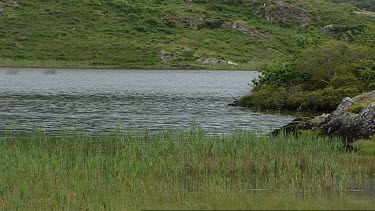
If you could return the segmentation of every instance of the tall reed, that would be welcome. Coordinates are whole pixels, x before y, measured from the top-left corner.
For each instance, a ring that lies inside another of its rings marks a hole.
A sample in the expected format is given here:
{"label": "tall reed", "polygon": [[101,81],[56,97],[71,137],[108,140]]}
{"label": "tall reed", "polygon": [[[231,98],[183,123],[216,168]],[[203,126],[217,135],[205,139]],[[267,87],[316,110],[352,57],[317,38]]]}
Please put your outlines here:
{"label": "tall reed", "polygon": [[323,138],[315,134],[302,134],[298,137],[282,133],[276,137],[238,130],[230,134],[208,134],[198,129],[193,129],[188,132],[166,130],[155,133],[128,131],[117,131],[110,134],[100,134],[92,135],[77,131],[67,131],[52,135],[39,131],[18,134],[11,132],[2,134],[0,144],[0,208],[9,209],[34,209],[38,208],[53,209],[134,209],[149,208],[153,204],[161,203],[169,197],[176,203],[184,204],[189,197],[213,192],[243,193],[250,194],[261,191],[270,193],[287,194],[300,197],[310,197],[327,195],[334,196],[344,195],[353,183],[353,177],[357,180],[366,176],[358,165],[348,165],[350,156],[343,156],[343,145],[341,140]]}

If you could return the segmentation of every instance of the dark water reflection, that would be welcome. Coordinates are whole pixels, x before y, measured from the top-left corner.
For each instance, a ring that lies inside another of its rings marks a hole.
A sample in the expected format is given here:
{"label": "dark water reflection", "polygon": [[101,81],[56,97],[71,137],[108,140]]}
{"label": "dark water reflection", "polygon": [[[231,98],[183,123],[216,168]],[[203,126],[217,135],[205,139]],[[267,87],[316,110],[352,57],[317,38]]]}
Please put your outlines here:
{"label": "dark water reflection", "polygon": [[228,132],[237,128],[252,130],[269,131],[290,122],[294,117],[293,115],[266,114],[236,107],[227,106],[235,99],[247,93],[250,89],[251,80],[260,74],[256,72],[234,71],[170,71],[148,70],[93,70],[11,69],[2,68],[0,72],[0,129],[15,129],[26,130],[35,127],[42,127],[48,130],[75,129],[82,129],[90,131],[112,130],[118,126],[125,128],[130,127],[136,129],[167,129],[171,128],[188,129],[193,125],[197,125],[211,132]]}

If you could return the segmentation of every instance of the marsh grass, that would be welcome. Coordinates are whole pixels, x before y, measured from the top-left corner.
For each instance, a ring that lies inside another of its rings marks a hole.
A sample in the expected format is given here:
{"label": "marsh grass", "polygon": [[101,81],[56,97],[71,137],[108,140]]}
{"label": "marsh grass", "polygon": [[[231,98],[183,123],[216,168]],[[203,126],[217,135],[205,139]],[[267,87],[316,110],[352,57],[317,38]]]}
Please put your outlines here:
{"label": "marsh grass", "polygon": [[[111,133],[90,135],[79,131],[67,131],[52,135],[41,131],[19,133],[12,131],[2,133],[0,144],[0,208],[5,209],[87,209],[92,210],[105,209],[126,210],[158,208],[163,209],[222,209],[226,208],[267,209],[357,208],[364,209],[374,208],[371,203],[363,202],[352,196],[346,196],[353,183],[369,177],[365,169],[358,165],[353,156],[344,156],[342,142],[337,139],[327,139],[314,134],[303,134],[299,137],[283,134],[275,137],[239,130],[227,135],[217,134],[208,134],[198,129],[192,129],[188,132],[176,131],[160,131],[156,133],[127,131],[119,131]],[[332,202],[335,200],[343,201],[338,204]],[[269,201],[269,205],[260,202]],[[321,200],[319,204],[312,203]]]}

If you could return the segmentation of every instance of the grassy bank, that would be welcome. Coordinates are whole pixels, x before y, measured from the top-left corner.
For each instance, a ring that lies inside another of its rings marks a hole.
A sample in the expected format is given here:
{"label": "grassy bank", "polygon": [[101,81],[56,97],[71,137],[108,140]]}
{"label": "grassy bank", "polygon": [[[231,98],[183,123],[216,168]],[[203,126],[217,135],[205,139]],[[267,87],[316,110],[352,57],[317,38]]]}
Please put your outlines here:
{"label": "grassy bank", "polygon": [[3,133],[0,140],[0,169],[2,173],[0,181],[0,208],[7,210],[12,209],[87,209],[91,210],[106,209],[123,210],[146,209],[323,209],[375,209],[366,196],[348,194],[348,190],[354,188],[363,189],[362,182],[366,181],[373,173],[373,166],[363,164],[356,155],[344,152],[341,140],[329,140],[313,134],[303,134],[299,137],[282,134],[278,138],[244,131],[236,131],[227,135],[206,135],[204,131],[193,129],[188,132],[161,131],[155,134],[150,134],[146,131],[142,133],[134,133],[130,131],[101,134],[94,136],[79,132],[49,135],[38,131],[19,134],[12,132]]}
{"label": "grassy bank", "polygon": [[86,69],[138,69],[161,70],[179,70],[183,69],[196,70],[236,70],[257,71],[264,65],[270,62],[255,62],[244,64],[233,65],[227,64],[198,64],[190,65],[178,64],[171,66],[164,64],[157,64],[145,66],[141,65],[137,66],[138,65],[133,66],[113,65],[97,64],[89,62],[70,61],[48,60],[16,60],[12,59],[0,58],[0,68],[51,68]]}

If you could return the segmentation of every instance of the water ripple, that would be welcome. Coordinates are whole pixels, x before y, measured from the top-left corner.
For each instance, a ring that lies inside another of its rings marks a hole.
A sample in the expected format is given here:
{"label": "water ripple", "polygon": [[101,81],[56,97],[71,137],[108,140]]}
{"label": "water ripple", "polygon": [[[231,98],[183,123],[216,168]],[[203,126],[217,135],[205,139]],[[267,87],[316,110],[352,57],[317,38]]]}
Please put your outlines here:
{"label": "water ripple", "polygon": [[[71,128],[89,130],[112,130],[118,126],[142,129],[146,127],[150,129],[167,128],[187,129],[193,125],[197,125],[210,131],[228,132],[238,128],[266,131],[277,128],[292,120],[293,116],[287,115],[263,114],[244,109],[228,106],[233,100],[249,92],[250,88],[249,82],[258,76],[258,72],[230,71],[192,71],[96,70],[12,69],[0,69],[0,129],[30,129],[36,127],[42,127],[49,130],[57,130]],[[45,74],[51,70],[55,74]],[[6,74],[9,72],[17,72],[17,74]]]}

